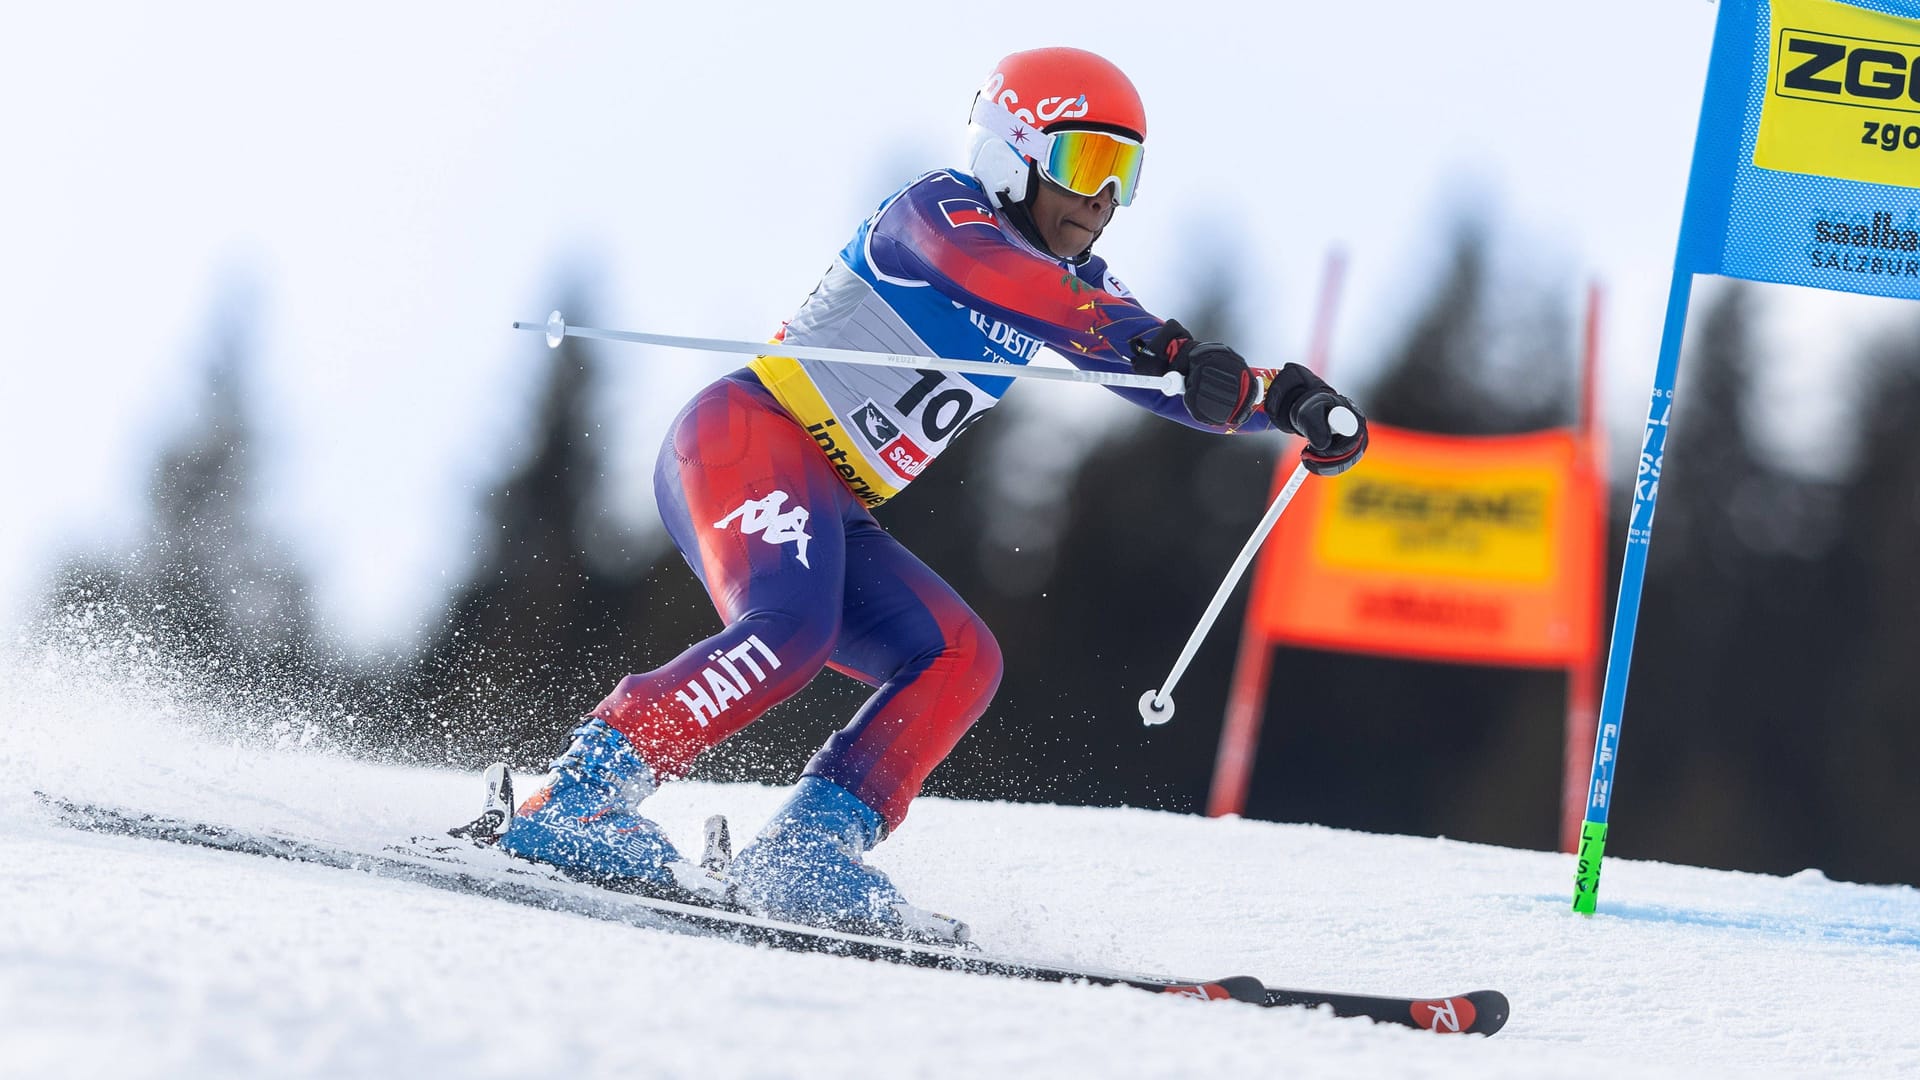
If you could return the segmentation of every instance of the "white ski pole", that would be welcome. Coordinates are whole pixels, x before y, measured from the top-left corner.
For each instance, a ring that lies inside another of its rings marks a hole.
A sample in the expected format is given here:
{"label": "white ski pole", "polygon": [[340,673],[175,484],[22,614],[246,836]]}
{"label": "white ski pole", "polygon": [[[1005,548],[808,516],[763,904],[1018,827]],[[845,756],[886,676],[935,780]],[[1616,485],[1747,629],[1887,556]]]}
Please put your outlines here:
{"label": "white ski pole", "polygon": [[553,311],[544,323],[514,321],[514,329],[545,333],[548,346],[556,349],[565,337],[591,338],[731,354],[780,356],[831,362],[951,371],[1003,378],[1027,378],[1158,390],[1167,397],[1184,394],[1184,379],[1177,371],[1158,376],[1062,368],[1024,366],[913,355],[884,353],[782,343],[735,341],[568,325],[559,311]]}
{"label": "white ski pole", "polygon": [[[1173,717],[1175,709],[1171,694],[1246,568],[1308,475],[1305,464],[1297,466],[1238,555],[1189,638],[1162,686],[1144,693],[1139,700],[1138,708],[1144,723],[1149,726],[1166,723]],[[1358,430],[1357,420],[1350,411],[1337,406],[1328,416],[1330,427],[1339,434],[1350,435]]]}

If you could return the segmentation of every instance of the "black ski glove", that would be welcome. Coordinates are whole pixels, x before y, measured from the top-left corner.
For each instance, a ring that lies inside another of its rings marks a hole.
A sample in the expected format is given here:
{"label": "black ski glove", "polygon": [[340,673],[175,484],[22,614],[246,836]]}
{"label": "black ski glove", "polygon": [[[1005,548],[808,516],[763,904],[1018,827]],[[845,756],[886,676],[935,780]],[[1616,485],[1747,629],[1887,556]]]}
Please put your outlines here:
{"label": "black ski glove", "polygon": [[1196,341],[1176,320],[1169,320],[1157,329],[1129,341],[1134,372],[1157,377],[1172,369],[1185,377],[1184,401],[1191,416],[1199,423],[1214,426],[1239,427],[1254,413],[1259,383],[1237,352],[1222,344]]}
{"label": "black ski glove", "polygon": [[[1280,430],[1300,435],[1308,441],[1308,447],[1302,451],[1301,460],[1310,472],[1324,477],[1344,473],[1362,458],[1368,445],[1367,422],[1359,408],[1302,365],[1290,363],[1276,373],[1267,389],[1264,408],[1273,425]],[[1333,412],[1343,408],[1351,414],[1356,428],[1351,434],[1333,430]]]}

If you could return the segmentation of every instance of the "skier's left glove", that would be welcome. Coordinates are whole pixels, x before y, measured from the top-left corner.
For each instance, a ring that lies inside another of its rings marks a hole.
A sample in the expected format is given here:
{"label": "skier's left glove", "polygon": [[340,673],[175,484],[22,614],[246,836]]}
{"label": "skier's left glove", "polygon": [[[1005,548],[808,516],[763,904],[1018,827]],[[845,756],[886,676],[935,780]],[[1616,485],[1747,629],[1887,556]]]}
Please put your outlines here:
{"label": "skier's left glove", "polygon": [[1169,320],[1157,329],[1132,339],[1129,344],[1134,372],[1158,377],[1171,370],[1180,373],[1185,381],[1184,401],[1191,416],[1202,425],[1238,427],[1254,414],[1260,385],[1242,357],[1224,344],[1197,341],[1177,320]]}
{"label": "skier's left glove", "polygon": [[[1310,472],[1323,476],[1332,476],[1345,472],[1361,459],[1368,445],[1366,418],[1351,400],[1339,394],[1309,369],[1296,363],[1289,363],[1275,374],[1267,389],[1263,406],[1270,420],[1277,429],[1302,436],[1309,442],[1300,459]],[[1332,425],[1334,410],[1343,408],[1352,414],[1356,430],[1350,433],[1335,432]]]}

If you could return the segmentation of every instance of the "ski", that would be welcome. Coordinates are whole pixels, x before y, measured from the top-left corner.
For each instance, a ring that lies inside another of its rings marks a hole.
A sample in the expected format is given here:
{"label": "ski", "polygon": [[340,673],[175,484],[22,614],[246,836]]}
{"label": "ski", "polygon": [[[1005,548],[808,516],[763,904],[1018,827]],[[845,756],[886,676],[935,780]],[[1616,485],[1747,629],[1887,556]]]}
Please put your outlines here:
{"label": "ski", "polygon": [[994,955],[967,944],[934,943],[845,932],[766,919],[737,909],[653,895],[573,881],[530,868],[479,865],[446,850],[423,853],[397,848],[374,852],[282,833],[239,828],[35,793],[62,825],[85,831],[153,840],[360,872],[435,888],[643,928],[720,938],[747,944],[1030,981],[1116,985],[1204,1000],[1235,1000],[1267,1007],[1298,1006],[1328,1007],[1337,1016],[1360,1017],[1438,1032],[1492,1034],[1503,1026],[1510,1010],[1506,997],[1487,989],[1445,998],[1415,999],[1271,988],[1251,976],[1197,979],[1128,973]]}

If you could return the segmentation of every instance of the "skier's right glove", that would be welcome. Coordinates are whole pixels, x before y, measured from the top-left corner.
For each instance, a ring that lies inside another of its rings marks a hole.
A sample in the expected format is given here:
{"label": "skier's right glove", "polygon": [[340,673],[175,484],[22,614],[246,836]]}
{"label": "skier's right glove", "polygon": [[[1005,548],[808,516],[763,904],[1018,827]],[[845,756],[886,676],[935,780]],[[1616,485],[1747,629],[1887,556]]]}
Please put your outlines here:
{"label": "skier's right glove", "polygon": [[1201,424],[1231,428],[1240,426],[1255,412],[1259,383],[1237,352],[1219,343],[1194,341],[1190,333],[1175,320],[1169,320],[1159,328],[1129,341],[1134,373],[1159,376],[1170,370],[1180,373],[1185,379],[1184,401],[1191,416]]}
{"label": "skier's right glove", "polygon": [[[1303,436],[1309,445],[1301,454],[1301,462],[1315,475],[1332,476],[1345,472],[1361,459],[1368,445],[1366,418],[1352,401],[1334,392],[1328,384],[1307,368],[1296,363],[1289,363],[1276,373],[1267,389],[1263,407],[1276,429]],[[1351,413],[1357,429],[1350,433],[1336,432],[1332,426],[1332,413],[1340,407]]]}

